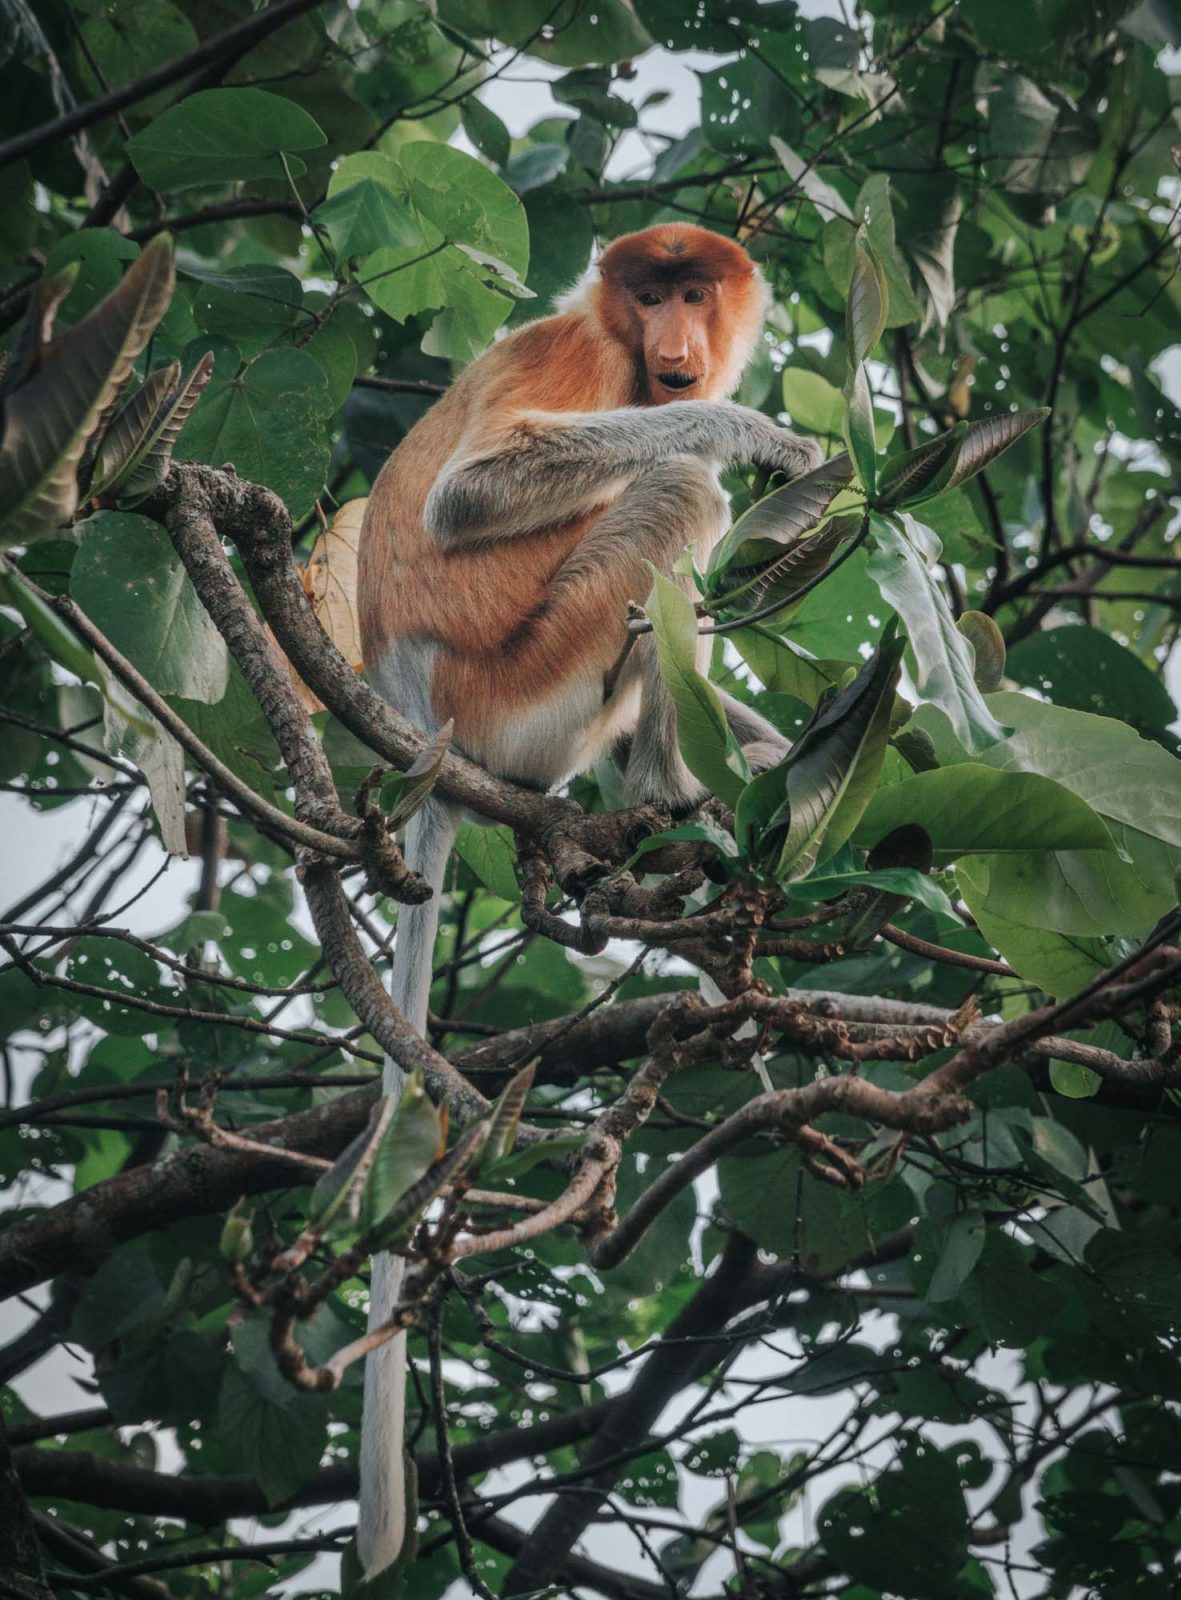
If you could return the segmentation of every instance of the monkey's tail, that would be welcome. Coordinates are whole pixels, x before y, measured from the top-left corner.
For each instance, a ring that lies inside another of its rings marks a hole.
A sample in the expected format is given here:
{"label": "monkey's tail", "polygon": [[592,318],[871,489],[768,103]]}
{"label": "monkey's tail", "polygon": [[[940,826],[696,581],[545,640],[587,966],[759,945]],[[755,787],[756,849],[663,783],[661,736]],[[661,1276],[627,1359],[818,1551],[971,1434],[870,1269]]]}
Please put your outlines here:
{"label": "monkey's tail", "polygon": [[[404,1429],[407,1366],[405,1333],[401,1333],[366,1356],[360,1455],[360,1481],[357,1552],[365,1578],[370,1580],[397,1560],[406,1538],[406,1503]],[[432,886],[432,896],[420,905],[403,906],[399,914],[391,976],[391,998],[418,1033],[425,1036],[440,892],[459,817],[454,809],[433,798],[408,822],[404,860]],[[383,1252],[373,1259],[368,1324],[370,1331],[388,1319],[401,1292],[404,1264],[402,1257]],[[405,1076],[399,1065],[387,1057],[383,1072],[383,1092],[398,1099]]]}

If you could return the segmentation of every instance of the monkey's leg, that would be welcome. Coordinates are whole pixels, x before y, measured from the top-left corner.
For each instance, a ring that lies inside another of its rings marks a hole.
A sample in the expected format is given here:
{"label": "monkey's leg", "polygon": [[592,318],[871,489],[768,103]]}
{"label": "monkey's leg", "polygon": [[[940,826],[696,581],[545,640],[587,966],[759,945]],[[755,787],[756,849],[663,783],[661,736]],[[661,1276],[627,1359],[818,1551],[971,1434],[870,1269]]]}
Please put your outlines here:
{"label": "monkey's leg", "polygon": [[[503,710],[470,753],[510,777],[525,774],[533,781],[557,782],[573,771],[583,771],[622,736],[633,734],[627,786],[637,800],[659,800],[680,807],[701,799],[701,788],[682,762],[675,737],[675,711],[657,669],[652,638],[638,639],[605,705],[602,687],[626,640],[627,601],[647,598],[653,566],[667,577],[688,543],[702,559],[728,526],[728,504],[705,462],[681,458],[654,466],[635,479],[587,531],[549,581],[544,598],[509,646],[488,663],[493,677],[487,702]],[[516,687],[531,684],[530,702],[522,702]]]}
{"label": "monkey's leg", "polygon": [[782,760],[790,748],[790,743],[773,725],[754,710],[715,685],[732,732],[741,745],[753,772],[762,771]]}

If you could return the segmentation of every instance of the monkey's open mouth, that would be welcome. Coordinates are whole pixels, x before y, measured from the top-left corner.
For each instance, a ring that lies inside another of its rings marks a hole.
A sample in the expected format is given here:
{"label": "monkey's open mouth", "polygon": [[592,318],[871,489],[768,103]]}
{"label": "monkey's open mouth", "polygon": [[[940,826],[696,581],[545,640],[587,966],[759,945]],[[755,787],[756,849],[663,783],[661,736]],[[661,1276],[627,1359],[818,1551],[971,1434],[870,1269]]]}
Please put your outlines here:
{"label": "monkey's open mouth", "polygon": [[664,387],[675,390],[682,390],[692,387],[697,381],[696,375],[682,372],[658,373],[658,380]]}

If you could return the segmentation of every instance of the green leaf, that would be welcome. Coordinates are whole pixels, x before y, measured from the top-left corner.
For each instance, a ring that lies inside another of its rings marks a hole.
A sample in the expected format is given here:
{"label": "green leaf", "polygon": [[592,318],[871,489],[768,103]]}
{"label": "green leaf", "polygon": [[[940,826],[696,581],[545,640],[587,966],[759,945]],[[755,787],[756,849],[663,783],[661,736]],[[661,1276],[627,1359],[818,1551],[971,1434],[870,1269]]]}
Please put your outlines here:
{"label": "green leaf", "polygon": [[1101,816],[1062,785],[1032,772],[1000,770],[971,761],[914,775],[877,791],[855,831],[858,844],[872,845],[899,826],[917,824],[930,836],[936,864],[944,865],[964,854],[1065,850],[1115,852],[1115,844]]}
{"label": "green leaf", "polygon": [[1000,689],[1005,674],[1006,662],[1006,648],[1003,634],[993,618],[980,611],[964,611],[956,621],[957,630],[970,642],[973,654],[973,679],[982,694],[994,692]]}
{"label": "green leaf", "polygon": [[852,683],[821,706],[782,764],[772,770],[783,797],[780,807],[763,823],[759,815],[771,788],[770,774],[761,774],[753,797],[744,792],[736,809],[736,833],[740,839],[756,834],[750,849],[779,881],[790,882],[806,877],[824,845],[831,852],[851,834],[875,784],[885,750],[890,712],[904,643],[889,633]]}
{"label": "green leaf", "polygon": [[984,1246],[986,1229],[984,1216],[978,1211],[969,1210],[956,1216],[941,1241],[939,1260],[925,1292],[925,1299],[934,1303],[955,1299],[978,1261]]}
{"label": "green leaf", "polygon": [[493,1164],[508,1155],[512,1148],[518,1126],[535,1076],[536,1062],[530,1062],[520,1069],[510,1080],[495,1103],[490,1121],[485,1160]]}
{"label": "green leaf", "polygon": [[784,368],[782,380],[783,405],[790,414],[793,425],[823,438],[834,439],[841,437],[844,406],[842,392],[819,373],[793,363]]}
{"label": "green leaf", "polygon": [[856,464],[858,476],[866,496],[872,500],[876,487],[876,442],[872,401],[864,366],[860,364],[850,372],[844,391],[846,406],[843,428],[843,434],[847,449]]}
{"label": "green leaf", "polygon": [[1003,738],[1005,731],[985,704],[974,680],[971,647],[956,627],[947,604],[920,549],[924,543],[938,557],[940,546],[936,536],[904,512],[892,519],[871,512],[871,531],[878,546],[867,567],[885,599],[903,620],[917,664],[916,684],[923,697],[935,701],[946,713],[963,745],[976,753]]}
{"label": "green leaf", "polygon": [[519,196],[481,162],[450,146],[418,142],[401,147],[397,158],[409,185],[410,203],[418,215],[431,221],[451,243],[465,243],[502,261],[523,279],[529,266],[528,226]]}
{"label": "green leaf", "polygon": [[106,680],[96,660],[71,628],[29,585],[18,570],[7,560],[0,560],[0,600],[18,611],[33,635],[49,657],[86,682],[104,688]]}
{"label": "green leaf", "polygon": [[[345,187],[339,180],[343,171],[362,158],[350,157],[335,171],[329,197],[312,214],[313,224],[326,228],[336,252],[343,258],[351,258],[385,247],[423,247],[422,230],[410,209],[391,187],[374,176],[365,175]],[[400,169],[386,157],[378,158],[400,176]]]}
{"label": "green leaf", "polygon": [[514,0],[508,8],[499,0],[441,0],[440,18],[473,37],[495,37],[508,46],[521,48],[557,66],[576,67],[614,63],[641,55],[652,43],[627,0],[599,0],[589,9],[577,0]]}
{"label": "green leaf", "polygon": [[1052,1086],[1058,1094],[1071,1099],[1084,1099],[1093,1097],[1104,1082],[1099,1074],[1078,1063],[1052,1060],[1049,1065],[1049,1075]]}
{"label": "green leaf", "polygon": [[850,377],[867,358],[877,344],[886,325],[888,306],[888,294],[885,274],[871,247],[866,229],[863,225],[858,229],[854,250],[853,268],[846,304],[845,326]]}
{"label": "green leaf", "polygon": [[256,1479],[270,1507],[282,1503],[312,1476],[319,1464],[328,1440],[328,1401],[325,1395],[309,1394],[288,1383],[278,1372],[269,1345],[269,1316],[258,1316],[236,1326],[233,1332],[233,1360],[225,1366],[215,1431],[220,1445],[230,1452],[238,1467]]}
{"label": "green leaf", "polygon": [[772,135],[770,139],[771,146],[790,179],[812,203],[825,222],[836,218],[852,223],[855,217],[848,204],[836,189],[819,175],[814,166],[810,166],[778,136]]}
{"label": "green leaf", "polygon": [[843,681],[850,671],[856,670],[856,663],[837,660],[820,660],[809,656],[786,640],[779,639],[763,624],[735,630],[729,637],[747,664],[768,691],[791,696],[812,708],[826,691]]}
{"label": "green leaf", "polygon": [[[1144,931],[1175,904],[1175,876],[1181,865],[1181,763],[1158,744],[1144,739],[1120,722],[1046,704],[1016,693],[989,696],[990,707],[1012,723],[1013,734],[979,758],[986,766],[1043,773],[1086,802],[1104,819],[1124,860],[1107,852],[1062,849],[1046,855],[993,857],[988,876],[987,910],[1012,922],[1073,935],[1097,936]],[[963,754],[951,740],[942,741],[940,759],[958,764]]]}
{"label": "green leaf", "polygon": [[654,571],[653,586],[644,607],[653,627],[661,673],[676,708],[678,746],[687,767],[712,793],[733,806],[750,776],[743,755],[730,729],[717,690],[696,668],[698,644],[697,622],[691,601],[671,580]]}
{"label": "green leaf", "polygon": [[1021,72],[1008,73],[988,97],[988,132],[984,150],[989,177],[1017,195],[1062,196],[1084,180],[1100,142],[1099,125],[1055,89],[1046,90]]}
{"label": "green leaf", "polygon": [[351,1232],[360,1214],[362,1195],[387,1130],[394,1114],[394,1103],[390,1096],[382,1096],[371,1109],[366,1128],[354,1138],[332,1165],[315,1183],[308,1204],[308,1219],[318,1232],[329,1238],[338,1237]]}
{"label": "green leaf", "polygon": [[1102,943],[1096,938],[1059,933],[1048,929],[1024,926],[988,911],[993,861],[983,856],[972,856],[958,862],[956,877],[961,894],[984,936],[1022,978],[1035,984],[1054,1000],[1072,996],[1110,965]]}
{"label": "green leaf", "polygon": [[220,465],[231,462],[241,477],[270,488],[283,499],[295,520],[308,513],[323,487],[328,468],[329,441],[324,423],[332,405],[323,368],[303,350],[285,347],[264,352],[238,372],[232,358],[223,361],[219,352],[217,368],[199,408],[193,414],[181,438],[180,458]]}
{"label": "green leaf", "polygon": [[461,105],[461,117],[464,131],[478,151],[499,167],[505,167],[511,152],[511,135],[502,120],[473,94],[466,96]]}
{"label": "green leaf", "polygon": [[117,413],[102,437],[88,489],[89,495],[98,495],[111,486],[127,468],[138,444],[151,426],[153,419],[179,378],[180,364],[176,362],[152,373]]}
{"label": "green leaf", "polygon": [[784,1261],[797,1260],[801,1271],[817,1275],[838,1271],[864,1247],[865,1220],[858,1198],[801,1172],[797,1149],[789,1146],[764,1154],[727,1156],[717,1166],[722,1203],[728,1217],[762,1248]]}
{"label": "green leaf", "polygon": [[[96,471],[88,492],[112,494],[121,503],[134,504],[162,482],[167,474],[176,440],[210,378],[214,361],[212,353],[205,353],[184,382],[179,382],[180,362],[165,370],[172,377],[166,388],[148,396],[146,383],[132,402],[117,415],[100,446]],[[142,395],[144,404],[135,406]]]}
{"label": "green leaf", "polygon": [[467,1129],[453,1148],[434,1162],[422,1176],[406,1188],[383,1218],[373,1224],[364,1237],[365,1247],[374,1252],[395,1247],[410,1233],[428,1206],[442,1190],[462,1175],[475,1163],[488,1136],[489,1123],[481,1122]]}
{"label": "green leaf", "polygon": [[516,855],[511,830],[504,826],[492,826],[476,823],[463,823],[457,831],[455,849],[460,858],[492,894],[511,904],[521,899],[515,871]]}
{"label": "green leaf", "polygon": [[884,867],[845,873],[814,873],[792,885],[792,899],[820,902],[835,899],[853,889],[861,887],[877,890],[904,900],[913,900],[939,915],[959,920],[946,892],[936,880],[920,870],[903,867]]}
{"label": "green leaf", "polygon": [[1072,623],[1038,632],[1014,645],[1008,660],[1008,675],[1018,683],[1035,689],[1059,706],[1109,717],[1131,724],[1138,732],[1153,733],[1167,729],[1177,717],[1176,707],[1159,677],[1131,650],[1100,629],[1080,623]]}
{"label": "green leaf", "polygon": [[376,1146],[369,1176],[360,1201],[359,1223],[366,1236],[386,1220],[402,1195],[414,1186],[441,1156],[446,1134],[445,1113],[441,1113],[429,1099],[420,1073],[408,1076],[393,1114]]}
{"label": "green leaf", "polygon": [[449,719],[405,772],[397,772],[387,775],[381,786],[380,801],[391,827],[401,826],[425,804],[437,780],[438,774],[449,747],[453,724]]}
{"label": "green leaf", "polygon": [[734,524],[712,552],[707,571],[711,590],[728,591],[736,583],[733,574],[765,562],[780,560],[796,550],[806,534],[820,526],[834,500],[852,480],[853,464],[843,452],[754,503]]}
{"label": "green leaf", "polygon": [[164,529],[153,521],[129,513],[103,512],[83,523],[79,552],[71,573],[71,595],[93,622],[159,692],[214,704],[224,696],[228,682],[229,660],[227,648],[196,593]]}
{"label": "green leaf", "polygon": [[881,468],[874,505],[880,509],[916,504],[943,493],[949,482],[968,424],[961,422],[947,432],[916,447],[890,456]]}
{"label": "green leaf", "polygon": [[[0,545],[28,542],[69,522],[79,501],[76,474],[90,435],[132,371],[132,365],[168,305],[174,280],[170,239],[163,234],[146,247],[115,289],[86,317],[42,347],[32,375],[5,399],[3,434],[0,438]],[[47,305],[55,305],[60,297],[61,282],[46,287]],[[41,312],[35,299],[29,315],[51,321],[52,310]]]}
{"label": "green leaf", "polygon": [[[160,112],[146,128],[127,141],[127,153],[143,181],[151,188],[165,192],[256,178],[284,179],[285,175],[279,152],[303,151],[324,146],[327,138],[317,123],[296,102],[257,87],[202,89]],[[303,173],[305,167],[298,161],[289,164],[294,176]]]}
{"label": "green leaf", "polygon": [[943,489],[954,489],[969,481],[1050,415],[1050,407],[1040,407],[1036,409],[1006,413],[983,420],[969,422],[963,435],[953,471]]}

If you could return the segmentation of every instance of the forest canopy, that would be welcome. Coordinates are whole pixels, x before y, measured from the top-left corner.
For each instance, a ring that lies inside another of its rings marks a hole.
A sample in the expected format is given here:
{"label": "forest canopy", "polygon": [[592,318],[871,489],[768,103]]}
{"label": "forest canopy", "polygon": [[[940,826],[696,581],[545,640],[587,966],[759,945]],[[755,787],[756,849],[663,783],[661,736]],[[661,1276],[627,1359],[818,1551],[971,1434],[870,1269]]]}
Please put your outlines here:
{"label": "forest canopy", "polygon": [[[224,1600],[297,1593],[383,1599],[564,1593],[620,1599],[1171,1600],[1181,1546],[1181,824],[1178,330],[1181,326],[1181,15],[1167,0],[434,0],[0,0],[0,774],[12,881],[0,919],[0,1289],[10,1313],[0,1375],[0,1596]],[[507,332],[548,314],[614,237],[683,220],[739,240],[770,286],[767,328],[735,398],[820,442],[825,463],[796,481],[728,468],[733,526],[686,592],[658,576],[631,621],[654,632],[686,762],[711,797],[689,816],[629,805],[610,761],[551,796],[489,776],[369,690],[354,622],[362,505],[385,458],[467,364]],[[378,1585],[358,1584],[352,1536],[370,1254],[405,1253],[418,1547]],[[400,830],[433,790],[468,809],[444,887],[427,1039],[413,1036],[385,990],[399,911],[422,894],[399,851]],[[793,743],[781,764],[752,774],[714,690],[752,705]],[[378,1093],[387,1053],[411,1074],[396,1106]],[[709,677],[693,661],[699,628],[715,639]]]}

